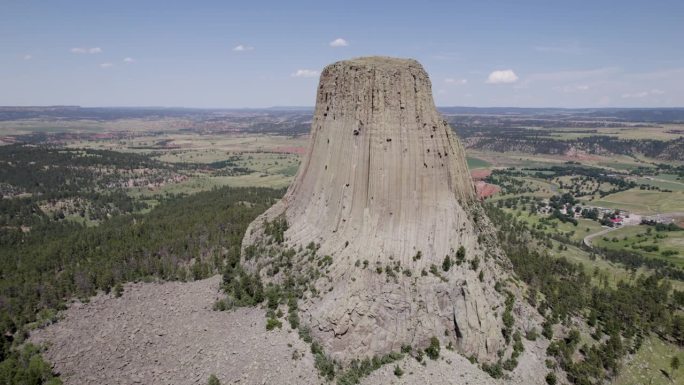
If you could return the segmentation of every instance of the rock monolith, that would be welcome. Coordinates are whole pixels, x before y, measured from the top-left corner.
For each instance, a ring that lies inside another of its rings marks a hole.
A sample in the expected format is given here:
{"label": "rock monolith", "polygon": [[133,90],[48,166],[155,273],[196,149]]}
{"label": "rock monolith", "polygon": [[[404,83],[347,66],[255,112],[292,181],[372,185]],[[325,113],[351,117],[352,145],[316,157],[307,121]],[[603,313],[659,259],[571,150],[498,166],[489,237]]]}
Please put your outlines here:
{"label": "rock monolith", "polygon": [[381,57],[365,57],[333,63],[321,72],[308,148],[295,179],[283,198],[250,225],[243,241],[243,263],[249,271],[258,274],[265,283],[295,290],[299,297],[298,311],[302,324],[307,326],[329,354],[342,361],[398,351],[404,346],[424,348],[433,337],[483,361],[494,361],[506,347],[502,333],[503,299],[494,289],[497,281],[506,279],[506,261],[496,246],[488,220],[476,199],[463,148],[451,128],[435,108],[429,77],[416,60]]}

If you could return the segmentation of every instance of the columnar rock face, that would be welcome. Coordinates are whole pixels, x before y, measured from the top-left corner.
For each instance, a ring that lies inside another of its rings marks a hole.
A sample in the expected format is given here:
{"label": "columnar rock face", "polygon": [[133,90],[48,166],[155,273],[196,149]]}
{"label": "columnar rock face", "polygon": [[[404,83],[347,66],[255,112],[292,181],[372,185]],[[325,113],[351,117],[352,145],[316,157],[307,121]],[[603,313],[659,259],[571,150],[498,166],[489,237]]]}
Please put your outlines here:
{"label": "columnar rock face", "polygon": [[[499,265],[503,263],[486,229],[488,222],[476,200],[463,148],[434,106],[429,78],[420,64],[414,60],[379,57],[369,57],[338,62],[326,67],[321,75],[308,150],[295,179],[283,199],[252,223],[243,242],[243,250],[252,249],[242,263],[267,282],[282,283],[289,276],[310,278],[309,288],[299,306],[301,317],[330,354],[342,360],[399,350],[403,344],[422,348],[433,335],[482,360],[496,360],[497,352],[505,346],[501,333],[502,301],[493,288],[496,281],[506,277]],[[268,225],[279,220],[288,222],[283,241],[274,240]],[[279,268],[285,250],[290,250],[287,270]],[[455,264],[446,271],[442,265],[447,256]]]}

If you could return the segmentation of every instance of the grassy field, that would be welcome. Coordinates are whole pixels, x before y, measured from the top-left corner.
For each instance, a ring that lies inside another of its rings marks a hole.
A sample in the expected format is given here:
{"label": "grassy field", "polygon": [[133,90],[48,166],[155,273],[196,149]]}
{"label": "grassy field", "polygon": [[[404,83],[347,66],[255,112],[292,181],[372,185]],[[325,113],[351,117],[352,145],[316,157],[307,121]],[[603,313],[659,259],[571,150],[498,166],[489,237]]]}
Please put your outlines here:
{"label": "grassy field", "polygon": [[682,178],[675,174],[668,174],[662,173],[657,175],[656,174],[656,178],[662,180],[672,181],[682,183],[684,183],[684,181]]}
{"label": "grassy field", "polygon": [[670,190],[674,192],[679,192],[684,191],[684,182],[679,181],[670,179],[661,178],[661,176],[656,176],[654,177],[634,178],[634,181],[639,184],[644,184],[657,187],[663,189]]}
{"label": "grassy field", "polygon": [[273,135],[248,134],[220,135],[216,134],[204,135],[193,133],[175,133],[171,132],[159,135],[146,135],[123,139],[81,140],[69,141],[65,146],[75,148],[83,148],[106,149],[119,151],[149,153],[159,156],[160,160],[177,163],[182,162],[209,163],[224,159],[234,153],[253,152],[303,153],[308,139],[306,136],[296,137]]}
{"label": "grassy field", "polygon": [[[598,222],[586,219],[578,219],[578,224],[576,227],[571,223],[563,223],[556,219],[547,219],[536,214],[528,215],[530,213],[526,211],[517,211],[509,209],[504,209],[504,211],[512,213],[520,220],[521,220],[533,227],[543,226],[542,231],[551,234],[559,234],[564,235],[575,241],[582,241],[585,236],[601,231],[603,228]],[[544,223],[541,222],[542,219],[546,219]]]}
{"label": "grassy field", "polygon": [[[637,275],[650,273],[646,268],[639,268],[634,274],[619,263],[615,263],[599,258],[592,258],[589,253],[573,245],[566,245],[568,250],[559,250],[560,242],[552,241],[553,247],[547,250],[552,257],[564,257],[576,263],[581,263],[587,273],[597,285],[605,279],[609,285],[616,287],[618,282],[631,280]],[[509,209],[502,209],[514,215],[520,220],[526,223],[531,227],[535,227],[549,234],[563,235],[577,242],[581,242],[585,236],[598,232],[604,229],[598,222],[579,218],[577,227],[570,223],[563,223],[556,219],[542,221],[542,217],[535,214],[530,215],[525,211]],[[677,232],[677,236],[670,239],[673,244],[681,242],[680,247],[684,247],[684,232]],[[684,282],[671,280],[672,286],[678,290],[684,290]],[[638,228],[642,228],[642,226],[624,228],[616,231]],[[600,238],[594,238],[594,244],[598,242]],[[607,236],[612,237],[616,232],[612,232]],[[618,244],[614,246],[611,241],[611,246],[622,247]]]}
{"label": "grassy field", "polygon": [[549,198],[558,193],[558,186],[555,184],[545,180],[532,177],[522,177],[521,179],[525,182],[524,187],[533,191],[520,194],[513,193],[503,194],[497,194],[488,199],[494,201],[522,196],[522,195],[543,198]]}
{"label": "grassy field", "polygon": [[467,158],[466,158],[469,169],[486,168],[490,167],[491,165],[492,164],[484,160],[477,158],[468,156]]}
{"label": "grassy field", "polygon": [[106,121],[85,119],[67,120],[53,119],[46,120],[40,119],[31,119],[12,121],[13,120],[0,122],[0,131],[7,135],[16,135],[36,133],[55,133],[60,132],[83,133],[99,133],[117,131],[142,132],[155,131],[174,131],[187,127],[190,122],[186,119],[176,118],[140,119],[131,118]]}
{"label": "grassy field", "polygon": [[252,173],[252,174],[236,176],[217,176],[197,175],[184,181],[179,183],[169,184],[157,189],[149,189],[145,187],[137,187],[129,189],[129,194],[134,197],[138,198],[145,199],[158,194],[191,194],[212,189],[213,188],[225,186],[240,187],[259,187],[282,188],[289,186],[293,178],[282,174],[271,175],[260,173]]}
{"label": "grassy field", "polygon": [[576,127],[554,127],[552,133],[546,137],[564,140],[570,140],[579,138],[599,135],[612,137],[622,139],[644,139],[667,140],[677,139],[680,135],[674,132],[667,132],[670,131],[684,129],[684,125],[680,124],[667,124],[650,127],[637,126],[627,127],[600,127],[588,129],[579,129]]}
{"label": "grassy field", "polygon": [[192,133],[169,133],[155,136],[143,136],[118,140],[108,139],[92,141],[71,141],[68,146],[74,148],[89,148],[148,154],[163,162],[181,165],[186,164],[208,164],[221,161],[232,160],[236,166],[252,170],[248,175],[227,176],[197,173],[181,183],[169,184],[157,189],[149,189],[145,187],[130,189],[131,195],[138,197],[159,194],[193,193],[221,186],[245,187],[250,186],[280,188],[289,186],[298,169],[301,155],[305,150],[308,138],[273,135],[246,134],[224,135],[203,135]]}
{"label": "grassy field", "polygon": [[628,210],[635,213],[645,215],[651,215],[659,213],[678,212],[684,211],[684,191],[676,191],[671,193],[649,190],[641,190],[636,188],[606,196],[602,199],[591,201],[592,205],[600,206],[610,208],[616,208]]}
{"label": "grassy field", "polygon": [[618,376],[611,384],[618,385],[663,385],[682,384],[684,381],[684,365],[680,365],[680,368],[675,372],[671,374],[670,362],[673,357],[678,355],[680,362],[684,362],[684,350],[672,344],[666,343],[659,338],[652,336],[646,339],[639,350],[629,361],[624,363],[621,373]]}
{"label": "grassy field", "polygon": [[[640,253],[645,256],[662,259],[671,262],[680,267],[684,268],[684,231],[666,231],[656,232],[652,227],[646,226],[630,226],[615,230],[603,236],[594,238],[593,243],[595,246],[618,250],[625,249]],[[648,251],[638,247],[649,247],[658,246],[658,251]],[[662,255],[666,251],[678,252],[674,255]]]}
{"label": "grassy field", "polygon": [[507,152],[506,153],[468,149],[467,156],[479,159],[491,164],[491,167],[515,167],[519,168],[534,167],[543,167],[556,166],[569,161],[578,161],[584,165],[608,168],[617,171],[622,171],[635,169],[638,167],[652,167],[651,160],[631,156],[617,155],[606,156],[596,155],[568,156],[564,155],[534,154]]}

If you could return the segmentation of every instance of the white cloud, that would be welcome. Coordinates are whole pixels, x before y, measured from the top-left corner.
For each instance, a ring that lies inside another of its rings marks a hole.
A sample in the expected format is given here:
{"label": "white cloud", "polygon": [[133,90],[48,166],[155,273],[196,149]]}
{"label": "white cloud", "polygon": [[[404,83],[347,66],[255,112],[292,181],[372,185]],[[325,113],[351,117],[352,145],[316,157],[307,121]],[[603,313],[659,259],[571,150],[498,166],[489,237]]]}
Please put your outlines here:
{"label": "white cloud", "polygon": [[515,83],[519,79],[513,70],[510,69],[506,70],[497,70],[490,73],[485,83],[492,84],[504,84]]}
{"label": "white cloud", "polygon": [[298,70],[290,75],[293,77],[298,77],[309,78],[316,77],[319,75],[319,71],[307,69],[298,69]]}
{"label": "white cloud", "polygon": [[345,47],[349,45],[347,41],[345,39],[341,38],[337,38],[328,44],[332,47]]}
{"label": "white cloud", "polygon": [[466,79],[460,78],[462,79],[456,78],[447,78],[443,81],[445,81],[445,83],[452,85],[463,85],[467,84],[468,80]]}
{"label": "white cloud", "polygon": [[123,59],[123,62],[128,64],[136,62],[134,61],[136,60],[130,57],[127,57]]}
{"label": "white cloud", "polygon": [[250,46],[242,45],[244,44],[239,44],[233,48],[233,51],[238,52],[249,51],[254,50],[254,47]]}
{"label": "white cloud", "polygon": [[92,54],[96,54],[101,53],[104,51],[99,47],[86,48],[80,47],[70,48],[70,52],[76,54],[87,54],[85,53]]}
{"label": "white cloud", "polygon": [[23,60],[30,60],[34,57],[30,54],[26,54],[23,56]]}
{"label": "white cloud", "polygon": [[114,66],[114,64],[112,63],[107,62],[105,63],[101,63],[100,66],[102,68],[109,68]]}
{"label": "white cloud", "polygon": [[643,98],[650,96],[652,96],[661,95],[665,93],[664,91],[657,89],[653,89],[649,91],[644,91],[632,93],[626,93],[621,95],[622,98],[627,99],[634,98],[638,99]]}

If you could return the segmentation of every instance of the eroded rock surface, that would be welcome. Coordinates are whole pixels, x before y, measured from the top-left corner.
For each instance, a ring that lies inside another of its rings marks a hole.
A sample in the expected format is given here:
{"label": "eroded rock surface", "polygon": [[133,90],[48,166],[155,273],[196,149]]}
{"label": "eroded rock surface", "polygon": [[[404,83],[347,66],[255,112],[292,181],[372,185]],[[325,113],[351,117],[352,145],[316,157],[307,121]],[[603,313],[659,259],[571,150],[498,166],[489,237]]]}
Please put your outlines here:
{"label": "eroded rock surface", "polygon": [[[31,342],[48,345],[45,357],[52,363],[66,385],[115,384],[179,385],[206,384],[210,374],[215,374],[223,384],[322,384],[329,383],[319,376],[313,364],[314,358],[308,345],[302,342],[284,319],[282,329],[265,330],[265,310],[260,308],[242,308],[227,313],[210,310],[219,293],[220,276],[204,280],[186,283],[140,283],[127,285],[122,297],[100,294],[86,303],[75,302],[66,311],[59,313],[63,318],[56,323],[32,332]],[[543,384],[543,361],[545,345],[525,341],[526,351],[510,379],[496,381],[464,357],[443,347],[439,360],[427,360],[423,366],[410,356],[380,369],[361,381],[362,385],[399,384],[460,384],[483,385],[516,384]],[[404,370],[403,377],[396,377],[393,372],[396,364]]]}
{"label": "eroded rock surface", "polygon": [[[496,361],[499,350],[507,350],[502,334],[503,297],[494,290],[495,282],[507,279],[506,262],[497,248],[487,219],[477,201],[466,163],[463,148],[434,106],[430,80],[420,64],[414,60],[372,57],[338,62],[326,67],[321,75],[308,149],[295,180],[282,200],[251,224],[243,241],[245,265],[267,282],[282,283],[291,278],[308,286],[300,308],[302,317],[332,356],[343,361],[399,350],[402,345],[424,347],[433,335],[445,344],[451,343],[464,354],[477,356],[482,361]],[[272,223],[288,222],[282,240],[272,233]],[[446,272],[442,266],[447,257],[455,264]],[[462,246],[466,256],[458,256]]]}
{"label": "eroded rock surface", "polygon": [[[284,331],[266,332],[264,310],[256,308],[243,308],[230,312],[213,311],[212,306],[219,294],[220,275],[209,279],[187,283],[171,282],[162,284],[142,283],[127,285],[122,298],[101,294],[92,298],[89,303],[74,303],[59,322],[32,333],[31,342],[49,345],[45,355],[67,385],[106,384],[205,384],[210,375],[214,374],[225,384],[317,384],[321,383],[314,368],[308,345],[301,341],[295,333]],[[303,358],[292,360],[296,350]]]}

